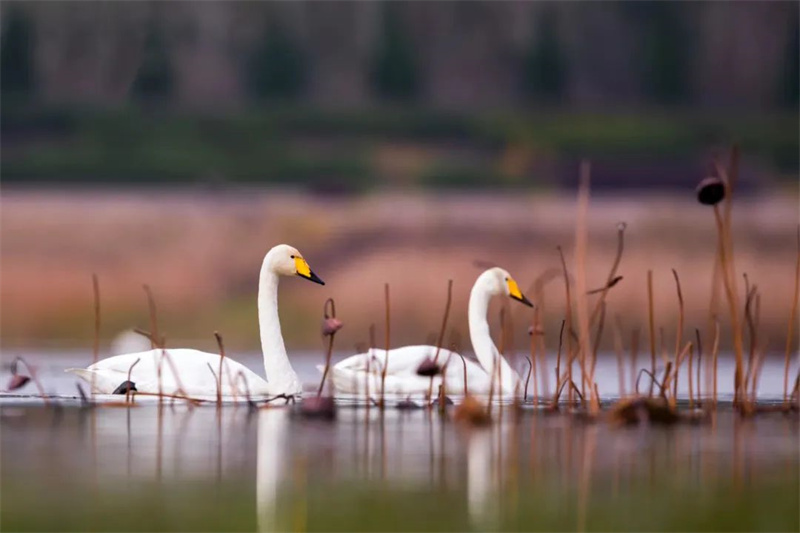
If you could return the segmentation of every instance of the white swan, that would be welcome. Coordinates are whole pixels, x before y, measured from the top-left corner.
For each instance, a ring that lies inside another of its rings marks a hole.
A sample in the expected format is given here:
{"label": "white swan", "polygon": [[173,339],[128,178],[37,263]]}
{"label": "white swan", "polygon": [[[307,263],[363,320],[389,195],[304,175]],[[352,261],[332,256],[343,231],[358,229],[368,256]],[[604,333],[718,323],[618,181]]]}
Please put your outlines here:
{"label": "white swan", "polygon": [[[243,365],[226,357],[223,361],[221,394],[226,397],[234,396],[243,399],[247,391],[253,397],[301,394],[301,384],[287,356],[280,327],[277,297],[279,276],[299,276],[323,285],[323,281],[313,273],[302,255],[293,246],[279,245],[272,248],[264,258],[259,278],[258,307],[261,340],[266,380]],[[95,393],[110,394],[128,378],[128,372],[133,367],[130,377],[138,392],[177,394],[182,386],[184,393],[192,397],[216,397],[218,387],[217,382],[221,360],[220,355],[191,349],[156,349],[142,352],[119,355],[102,360],[84,369],[66,369],[92,384]]]}
{"label": "white swan", "polygon": [[[472,394],[487,394],[491,387],[491,375],[496,376],[494,392],[498,396],[514,394],[520,382],[520,378],[498,351],[491,338],[487,316],[489,303],[493,295],[506,295],[531,307],[531,303],[521,292],[515,280],[503,269],[495,267],[483,272],[475,282],[470,295],[468,313],[470,338],[479,364],[465,360],[468,392]],[[431,378],[417,375],[416,370],[423,361],[435,358],[437,346],[415,345],[390,350],[386,361],[386,350],[371,348],[368,352],[351,356],[336,364],[331,371],[335,391],[339,394],[350,394],[375,397],[380,396],[381,384],[381,372],[385,361],[387,365],[385,384],[385,394],[409,395],[416,394],[427,394],[431,386]],[[440,348],[438,359],[439,365],[447,365],[445,386],[448,394],[464,394],[464,365],[459,354]],[[437,393],[441,378],[435,377],[432,392]],[[499,373],[495,365],[499,360]]]}

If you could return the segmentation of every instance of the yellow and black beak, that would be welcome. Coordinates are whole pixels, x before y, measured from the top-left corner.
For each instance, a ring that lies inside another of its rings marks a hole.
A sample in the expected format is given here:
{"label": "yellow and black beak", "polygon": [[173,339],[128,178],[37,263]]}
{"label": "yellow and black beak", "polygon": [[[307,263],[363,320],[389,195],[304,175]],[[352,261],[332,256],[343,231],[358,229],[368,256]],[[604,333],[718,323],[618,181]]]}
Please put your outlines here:
{"label": "yellow and black beak", "polygon": [[533,307],[533,305],[521,292],[515,280],[509,277],[506,281],[507,281],[509,292],[509,296],[514,299],[530,307]]}
{"label": "yellow and black beak", "polygon": [[321,285],[325,285],[325,282],[320,278],[312,271],[307,263],[303,258],[299,256],[295,256],[294,258],[296,266],[296,274],[299,276]]}

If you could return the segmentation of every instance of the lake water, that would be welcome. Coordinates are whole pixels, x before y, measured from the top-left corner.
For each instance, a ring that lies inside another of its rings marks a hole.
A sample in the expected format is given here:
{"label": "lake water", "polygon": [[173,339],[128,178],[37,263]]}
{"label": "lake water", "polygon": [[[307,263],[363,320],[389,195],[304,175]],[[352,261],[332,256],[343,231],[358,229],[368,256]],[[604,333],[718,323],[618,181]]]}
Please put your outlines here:
{"label": "lake water", "polygon": [[[507,407],[489,428],[466,427],[434,412],[345,406],[339,409],[335,422],[303,419],[295,406],[249,409],[243,405],[190,407],[180,402],[159,407],[151,402],[131,408],[110,407],[82,408],[75,398],[75,378],[62,373],[64,367],[85,362],[83,354],[23,354],[37,365],[46,390],[61,395],[58,408],[30,398],[0,397],[0,529],[7,531],[285,531],[642,530],[734,530],[797,531],[800,527],[800,444],[798,416],[775,413],[744,420],[723,405],[708,422],[696,425],[617,427],[605,421],[589,422],[564,414],[548,414],[528,406],[519,415]],[[759,395],[767,402],[782,395],[781,361],[767,361]],[[612,360],[598,362],[601,396],[616,393],[616,370]],[[318,356],[294,359],[303,381],[315,382]],[[729,363],[722,364],[719,388],[727,387]],[[240,359],[257,371],[257,354]]]}

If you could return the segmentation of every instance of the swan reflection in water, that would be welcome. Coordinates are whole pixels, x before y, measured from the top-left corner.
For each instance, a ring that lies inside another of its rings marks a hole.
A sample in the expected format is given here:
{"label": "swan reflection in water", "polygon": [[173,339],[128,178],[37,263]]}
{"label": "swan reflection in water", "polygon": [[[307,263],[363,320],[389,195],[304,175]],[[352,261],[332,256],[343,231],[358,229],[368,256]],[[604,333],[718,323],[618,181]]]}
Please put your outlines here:
{"label": "swan reflection in water", "polygon": [[286,451],[286,437],[289,413],[289,409],[282,408],[259,409],[258,416],[257,475],[256,484],[257,522],[259,532],[278,531],[277,502],[281,479],[288,459]]}

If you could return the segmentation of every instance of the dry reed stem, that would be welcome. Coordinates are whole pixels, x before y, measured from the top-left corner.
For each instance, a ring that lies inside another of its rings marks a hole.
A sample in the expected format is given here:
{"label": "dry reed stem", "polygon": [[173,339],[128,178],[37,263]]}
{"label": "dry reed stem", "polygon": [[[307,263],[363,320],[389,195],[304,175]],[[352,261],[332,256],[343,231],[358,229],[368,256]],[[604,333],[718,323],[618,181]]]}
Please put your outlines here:
{"label": "dry reed stem", "polygon": [[684,325],[684,301],[679,277],[677,272],[673,267],[672,271],[676,286],[676,290],[679,303],[679,316],[676,334],[675,357],[677,359],[682,343],[682,337]]}
{"label": "dry reed stem", "polygon": [[[655,376],[656,370],[656,358],[655,337],[654,314],[653,295],[652,270],[648,270],[647,275],[648,308],[648,323],[649,339],[651,355],[651,375]],[[648,396],[653,397],[653,383],[651,380],[651,383]]]}
{"label": "dry reed stem", "polygon": [[716,407],[717,403],[718,381],[717,382],[718,360],[720,333],[719,321],[715,319],[714,339],[712,347],[712,369],[713,383],[713,403]]}
{"label": "dry reed stem", "polygon": [[[738,307],[738,298],[736,294],[735,271],[728,256],[730,252],[728,248],[730,244],[725,222],[722,220],[717,204],[714,208],[715,221],[717,225],[720,242],[719,250],[723,276],[723,283],[728,301],[734,340],[734,352],[736,360],[736,366],[734,380],[734,404],[738,404],[743,383],[743,342]],[[727,202],[732,201],[728,197]]]}
{"label": "dry reed stem", "polygon": [[390,301],[389,284],[385,283],[384,287],[385,299],[385,354],[381,376],[381,389],[379,405],[382,410],[385,406],[385,381],[388,368],[388,363],[390,340]]}
{"label": "dry reed stem", "polygon": [[217,407],[220,408],[222,400],[222,386],[223,364],[225,357],[225,353],[223,341],[222,336],[215,330],[214,335],[219,349],[220,355],[219,372],[217,378]]}
{"label": "dry reed stem", "polygon": [[[560,373],[562,351],[563,345],[563,337],[565,325],[565,320],[562,320],[560,328],[558,349],[557,353],[556,372],[556,388],[557,390],[561,379],[561,371]],[[553,400],[556,405],[558,401],[559,397],[558,391],[556,393]]]}
{"label": "dry reed stem", "polygon": [[40,395],[45,405],[49,405],[50,403],[49,399],[40,381],[39,381],[35,367],[32,367],[22,356],[18,356],[15,361],[14,366],[18,362],[22,362],[25,366]]}
{"label": "dry reed stem", "polygon": [[627,226],[626,222],[620,222],[617,227],[617,252],[606,282],[603,288],[596,291],[591,291],[592,293],[596,292],[600,292],[600,297],[596,303],[589,322],[590,328],[593,326],[601,307],[605,302],[608,291],[622,279],[621,277],[615,277],[624,249],[624,232]]}
{"label": "dry reed stem", "polygon": [[618,389],[620,397],[626,397],[626,392],[624,376],[624,369],[623,354],[624,350],[622,338],[622,326],[620,314],[616,314],[614,324],[614,344],[617,362],[618,378]]}
{"label": "dry reed stem", "polygon": [[[535,315],[534,322],[534,332],[530,335],[531,343],[530,349],[531,353],[529,364],[530,362],[529,377],[532,372],[533,378],[533,395],[534,403],[538,398],[537,371],[536,367],[537,347],[538,336],[536,333],[536,324],[539,322],[538,317],[539,310],[538,308],[534,310]],[[527,389],[528,381],[526,378],[525,394],[527,397]]]}
{"label": "dry reed stem", "polygon": [[[140,362],[140,358],[137,358],[135,362],[129,367],[127,375],[127,381],[130,382],[133,368]],[[127,392],[126,390],[125,404],[129,403],[130,400],[131,390],[129,385]]]}
{"label": "dry reed stem", "polygon": [[[670,399],[671,406],[674,408],[677,400],[677,389],[679,378],[679,372],[681,364],[689,352],[693,349],[693,345],[692,341],[688,341],[687,343],[677,356],[674,367],[674,377],[668,375],[668,378],[672,380],[671,383],[673,387],[672,395]],[[665,379],[665,383],[667,383],[668,379]]]}
{"label": "dry reed stem", "polygon": [[631,384],[631,387],[633,387],[633,383],[637,377],[638,350],[639,346],[640,334],[640,330],[639,326],[636,326],[631,333],[631,357],[632,363],[630,380]]}
{"label": "dry reed stem", "polygon": [[[94,318],[95,316],[94,327],[93,356],[92,365],[97,363],[99,359],[99,342],[101,322],[100,303],[100,297],[99,282],[97,274],[93,272],[92,277],[94,308]],[[95,384],[95,374],[93,371],[91,382],[91,395],[94,396]]]}
{"label": "dry reed stem", "polygon": [[693,360],[694,350],[690,348],[688,356],[688,378],[689,408],[692,409],[694,408],[693,377]]}
{"label": "dry reed stem", "polygon": [[660,386],[662,398],[667,399],[669,390],[668,386],[668,382],[672,372],[673,365],[673,361],[668,361],[666,364],[663,378]]}
{"label": "dry reed stem", "polygon": [[595,383],[594,377],[597,359],[597,353],[599,345],[601,341],[604,328],[606,312],[606,305],[603,301],[601,305],[600,317],[595,339],[593,344],[592,357],[590,369],[590,377],[589,379],[590,383]]}
{"label": "dry reed stem", "polygon": [[698,403],[701,404],[703,403],[701,388],[701,376],[702,358],[703,352],[700,332],[698,328],[695,328],[695,334],[697,346],[697,352],[698,356],[697,369],[696,379],[697,385],[697,395]]}
{"label": "dry reed stem", "polygon": [[754,317],[753,304],[757,291],[756,285],[749,289],[749,282],[745,273],[744,278],[748,288],[745,305],[745,312],[744,316],[748,332],[749,342],[748,359],[746,371],[744,379],[744,396],[743,400],[747,402],[747,392],[749,389],[749,383],[754,369],[756,345],[757,341],[757,325]]}
{"label": "dry reed stem", "polygon": [[138,391],[130,393],[134,396],[149,396],[162,398],[166,398],[176,400],[185,400],[189,406],[196,406],[202,404],[203,400],[182,395],[165,393],[154,393]]}
{"label": "dry reed stem", "polygon": [[[571,358],[572,350],[572,339],[569,334],[572,330],[572,320],[571,297],[569,277],[562,249],[559,245],[557,248],[562,266],[565,285],[566,301],[565,320],[568,334],[567,335],[567,360],[568,364],[567,371],[568,380],[572,381],[572,362]],[[571,404],[574,398],[571,389],[568,390],[568,402]]]}
{"label": "dry reed stem", "polygon": [[[655,375],[651,373],[648,369],[642,367],[637,374],[635,381],[634,390],[636,395],[639,396],[639,384],[642,373],[648,375],[651,379],[651,383],[653,383],[660,388],[660,394],[663,398],[665,396],[665,392],[661,383],[659,383]],[[671,361],[669,364],[671,365]]]}
{"label": "dry reed stem", "polygon": [[797,250],[795,274],[795,281],[793,297],[793,301],[788,324],[787,329],[785,352],[784,373],[784,404],[788,405],[789,400],[788,391],[788,386],[790,359],[790,355],[794,331],[794,327],[797,320],[798,301],[800,300],[800,225],[798,225],[797,236]]}
{"label": "dry reed stem", "polygon": [[[441,325],[439,334],[436,343],[436,352],[433,361],[437,365],[441,347],[444,341],[444,337],[450,310],[452,299],[452,292],[453,280],[449,278],[448,284],[446,304]],[[427,396],[430,399],[432,395],[433,378],[431,376]],[[443,377],[441,381],[445,381]]]}
{"label": "dry reed stem", "polygon": [[[323,392],[327,376],[329,372],[331,358],[332,356],[332,350],[336,331],[332,331],[329,336],[324,369],[317,395],[318,399]],[[323,314],[325,321],[329,318],[336,318],[334,298],[328,298],[325,302],[323,308]],[[330,314],[327,310],[330,303]]]}
{"label": "dry reed stem", "polygon": [[549,397],[549,382],[547,378],[548,373],[547,362],[547,354],[545,342],[545,333],[542,321],[542,317],[546,316],[546,302],[544,290],[544,286],[551,281],[557,278],[561,274],[560,269],[554,268],[549,268],[535,279],[533,291],[535,296],[537,315],[539,322],[535,326],[536,331],[540,331],[538,348],[540,356],[538,371],[541,381],[541,389],[543,397]]}
{"label": "dry reed stem", "polygon": [[756,359],[756,365],[753,376],[752,381],[751,399],[750,400],[752,407],[755,408],[757,399],[758,384],[763,366],[766,354],[764,348],[758,351]]}
{"label": "dry reed stem", "polygon": [[588,242],[587,216],[589,203],[590,167],[588,162],[584,161],[581,165],[580,174],[580,184],[578,192],[578,210],[576,224],[575,260],[576,268],[576,299],[578,318],[580,360],[582,377],[581,384],[582,392],[587,381],[589,386],[590,399],[589,412],[593,415],[599,411],[599,399],[594,395],[593,376],[587,375],[587,357],[593,352],[589,326],[589,319],[586,280],[586,257]]}
{"label": "dry reed stem", "polygon": [[463,367],[464,387],[464,396],[466,397],[468,393],[467,372],[467,366],[464,357],[460,353],[456,351],[457,355],[459,355],[460,358],[462,362]]}
{"label": "dry reed stem", "polygon": [[529,368],[527,373],[525,382],[524,389],[523,401],[527,401],[527,394],[529,383],[531,377],[532,369],[533,365],[532,360],[530,357],[526,356],[526,359],[529,364]]}

